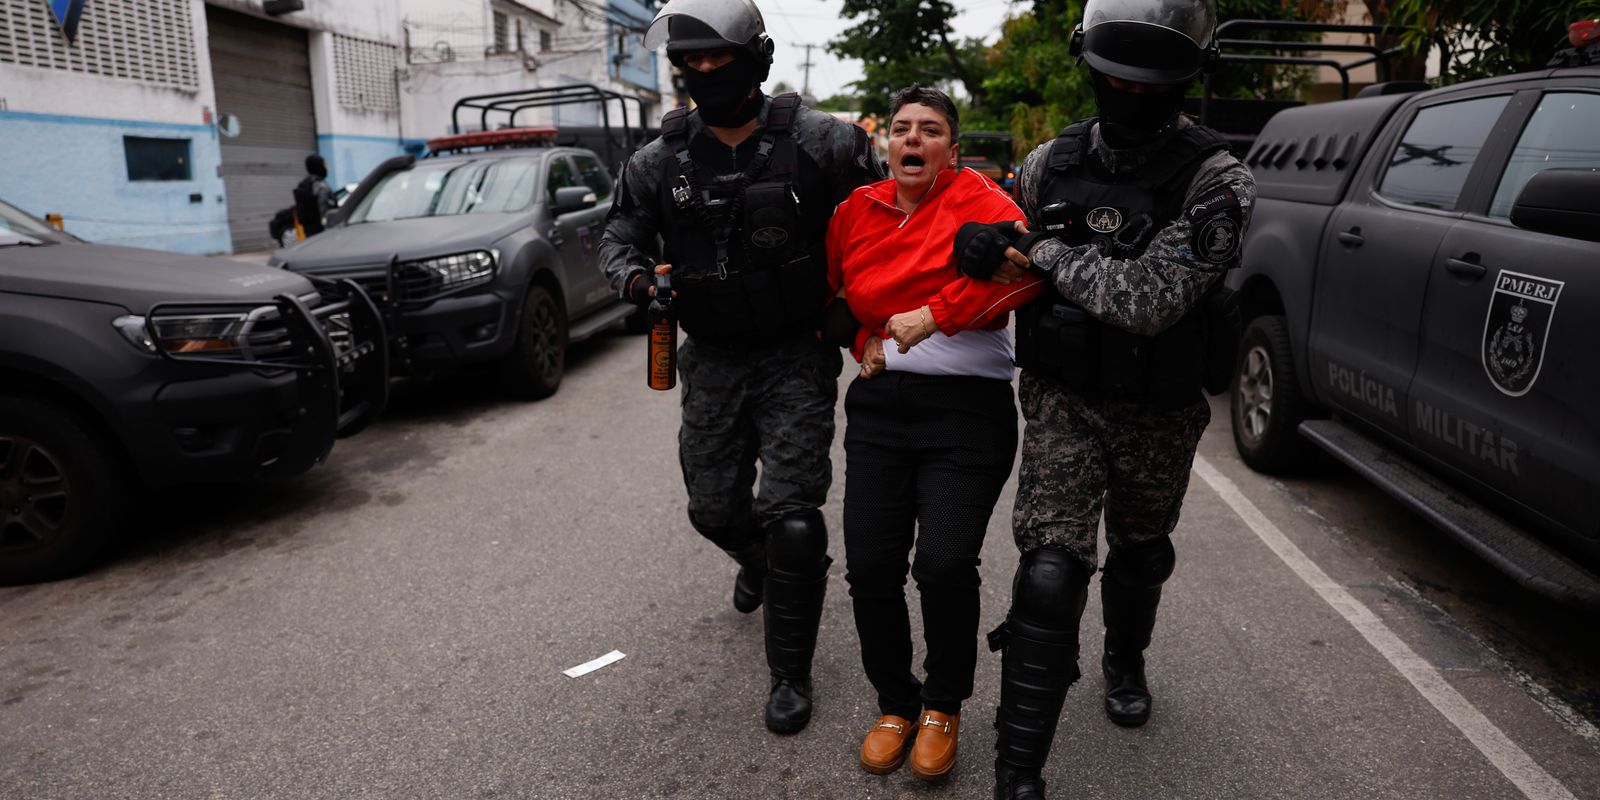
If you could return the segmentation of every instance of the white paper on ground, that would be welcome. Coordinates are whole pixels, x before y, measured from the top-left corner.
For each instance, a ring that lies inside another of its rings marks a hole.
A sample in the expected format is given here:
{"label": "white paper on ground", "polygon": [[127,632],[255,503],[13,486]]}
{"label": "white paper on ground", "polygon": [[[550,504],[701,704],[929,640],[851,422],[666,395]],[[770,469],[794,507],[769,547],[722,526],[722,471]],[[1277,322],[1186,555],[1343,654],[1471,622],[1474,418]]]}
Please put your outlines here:
{"label": "white paper on ground", "polygon": [[562,673],[571,678],[576,678],[604,667],[623,659],[626,655],[619,651],[613,650],[605,655],[566,670]]}

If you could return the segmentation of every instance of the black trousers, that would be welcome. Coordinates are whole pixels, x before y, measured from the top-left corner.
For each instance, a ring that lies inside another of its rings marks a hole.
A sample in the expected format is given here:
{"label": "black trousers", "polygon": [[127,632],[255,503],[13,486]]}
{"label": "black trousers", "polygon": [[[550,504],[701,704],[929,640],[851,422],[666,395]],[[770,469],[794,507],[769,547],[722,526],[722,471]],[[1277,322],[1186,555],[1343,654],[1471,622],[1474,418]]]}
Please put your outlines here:
{"label": "black trousers", "polygon": [[[979,617],[979,555],[990,516],[1013,464],[1017,446],[1017,418],[1011,383],[994,379],[887,372],[873,378],[853,380],[846,397],[846,491],[844,501],[844,535],[849,583],[865,672],[878,694],[880,712],[914,720],[922,708],[955,715],[972,692]],[[908,572],[916,581],[923,613],[926,650],[924,683],[913,676],[911,633],[904,589]]]}

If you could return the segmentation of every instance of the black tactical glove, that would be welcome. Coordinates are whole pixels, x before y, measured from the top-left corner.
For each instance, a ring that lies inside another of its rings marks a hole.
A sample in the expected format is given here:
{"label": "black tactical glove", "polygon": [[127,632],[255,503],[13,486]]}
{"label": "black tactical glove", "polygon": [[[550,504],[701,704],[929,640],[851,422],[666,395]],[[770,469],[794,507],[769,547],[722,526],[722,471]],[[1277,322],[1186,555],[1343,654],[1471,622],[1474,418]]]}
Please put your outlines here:
{"label": "black tactical glove", "polygon": [[969,222],[962,225],[955,237],[954,256],[959,269],[963,274],[975,279],[989,279],[1005,259],[1005,252],[1016,235],[1013,220],[989,224]]}
{"label": "black tactical glove", "polygon": [[860,328],[860,324],[845,299],[840,297],[833,300],[827,307],[823,313],[819,329],[822,341],[839,347],[850,348],[854,346],[856,334]]}
{"label": "black tactical glove", "polygon": [[639,306],[646,306],[654,299],[649,290],[655,284],[649,271],[636,271],[629,277],[625,296],[628,301]]}

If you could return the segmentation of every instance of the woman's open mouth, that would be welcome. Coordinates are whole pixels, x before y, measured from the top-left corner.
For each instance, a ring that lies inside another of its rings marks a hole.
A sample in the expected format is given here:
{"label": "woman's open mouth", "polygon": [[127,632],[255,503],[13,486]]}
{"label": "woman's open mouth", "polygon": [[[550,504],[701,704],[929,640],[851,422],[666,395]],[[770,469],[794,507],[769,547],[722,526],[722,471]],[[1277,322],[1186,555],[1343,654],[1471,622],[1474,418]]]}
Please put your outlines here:
{"label": "woman's open mouth", "polygon": [[906,154],[901,157],[900,167],[902,171],[911,174],[919,174],[926,166],[926,162],[921,156],[913,154]]}

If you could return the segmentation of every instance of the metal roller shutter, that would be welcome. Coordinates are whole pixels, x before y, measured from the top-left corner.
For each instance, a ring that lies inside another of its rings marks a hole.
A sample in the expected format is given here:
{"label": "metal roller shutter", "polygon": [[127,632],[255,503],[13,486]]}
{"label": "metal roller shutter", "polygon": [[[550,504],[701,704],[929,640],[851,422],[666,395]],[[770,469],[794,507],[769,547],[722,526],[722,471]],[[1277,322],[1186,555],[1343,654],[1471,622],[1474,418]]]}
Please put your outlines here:
{"label": "metal roller shutter", "polygon": [[206,6],[210,50],[218,113],[230,113],[240,118],[240,136],[221,139],[222,175],[226,192],[232,244],[235,252],[264,249],[277,246],[268,237],[268,222],[277,211],[292,205],[292,190],[305,174],[304,158],[316,149],[316,131],[306,31],[214,7]]}

